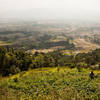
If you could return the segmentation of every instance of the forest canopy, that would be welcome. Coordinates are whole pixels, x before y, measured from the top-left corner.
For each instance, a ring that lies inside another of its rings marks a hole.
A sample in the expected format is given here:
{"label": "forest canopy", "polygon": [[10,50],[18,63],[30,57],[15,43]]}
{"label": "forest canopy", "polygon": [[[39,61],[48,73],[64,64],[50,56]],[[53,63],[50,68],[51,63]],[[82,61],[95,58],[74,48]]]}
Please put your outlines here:
{"label": "forest canopy", "polygon": [[22,50],[15,50],[12,48],[8,48],[0,47],[0,71],[1,75],[6,76],[11,74],[15,74],[21,71],[25,71],[31,69],[43,67],[51,67],[64,66],[72,68],[77,67],[79,69],[85,67],[85,68],[100,69],[100,49],[97,49],[91,52],[87,53],[80,53],[76,55],[63,55],[63,54],[60,50],[49,53],[40,53],[36,52],[35,54],[29,54]]}

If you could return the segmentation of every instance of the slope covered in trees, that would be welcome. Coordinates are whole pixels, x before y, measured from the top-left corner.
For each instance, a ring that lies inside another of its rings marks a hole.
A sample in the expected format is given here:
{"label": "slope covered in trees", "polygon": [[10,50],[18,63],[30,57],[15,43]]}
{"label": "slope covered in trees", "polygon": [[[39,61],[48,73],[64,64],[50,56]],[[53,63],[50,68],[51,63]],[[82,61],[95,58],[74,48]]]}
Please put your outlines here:
{"label": "slope covered in trees", "polygon": [[60,50],[54,52],[45,54],[43,53],[37,53],[36,51],[36,53],[32,55],[25,53],[25,51],[19,50],[15,50],[11,48],[8,48],[0,47],[0,71],[1,75],[6,76],[10,74],[15,74],[21,71],[25,71],[25,70],[37,68],[42,67],[54,67],[59,65],[60,66],[67,66],[71,68],[77,67],[79,69],[83,68],[81,67],[96,69],[100,69],[100,49],[98,49],[88,53],[82,53],[75,55],[70,55],[72,56],[67,55],[63,55],[62,51],[58,51]]}

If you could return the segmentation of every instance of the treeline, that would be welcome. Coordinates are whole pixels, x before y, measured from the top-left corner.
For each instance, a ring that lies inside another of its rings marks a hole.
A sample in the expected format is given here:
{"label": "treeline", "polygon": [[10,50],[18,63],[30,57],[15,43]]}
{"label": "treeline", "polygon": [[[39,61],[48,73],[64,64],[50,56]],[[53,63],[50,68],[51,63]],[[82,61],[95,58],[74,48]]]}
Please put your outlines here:
{"label": "treeline", "polygon": [[47,66],[52,67],[56,66],[55,65],[55,61],[53,57],[49,54],[46,54],[36,53],[33,55],[28,54],[21,50],[15,50],[11,48],[8,48],[0,47],[0,74],[4,76],[6,76],[10,74],[15,74],[21,71],[27,71],[25,70],[41,67],[49,67]]}
{"label": "treeline", "polygon": [[100,69],[100,49],[98,49],[94,51],[90,52],[86,54],[87,53],[82,53],[75,55],[77,56],[71,55],[72,56],[65,55],[60,51],[59,50],[54,52],[45,54],[43,53],[39,53],[37,52],[33,55],[28,54],[21,50],[15,50],[11,48],[6,48],[0,47],[0,73],[2,76],[6,76],[11,74],[15,74],[21,71],[25,71],[29,69],[32,69],[42,67],[50,67],[59,66],[57,65],[62,66],[67,66],[71,68],[77,67],[80,71],[80,68],[84,67],[87,68]]}

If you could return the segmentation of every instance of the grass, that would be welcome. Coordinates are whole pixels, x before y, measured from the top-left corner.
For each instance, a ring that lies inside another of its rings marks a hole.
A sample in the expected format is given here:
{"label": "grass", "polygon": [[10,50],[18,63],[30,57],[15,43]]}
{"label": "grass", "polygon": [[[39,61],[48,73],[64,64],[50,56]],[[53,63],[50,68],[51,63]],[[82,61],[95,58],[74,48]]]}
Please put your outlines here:
{"label": "grass", "polygon": [[79,73],[76,68],[72,69],[66,68],[67,67],[63,67],[58,70],[57,68],[42,68],[26,71],[28,72],[22,72],[16,75],[8,77],[9,78],[3,78],[1,82],[0,83],[0,94],[1,100],[100,100],[100,71],[94,71],[95,75],[95,76],[94,80],[90,80],[88,76],[89,76],[90,69],[82,69],[81,73],[80,71]]}

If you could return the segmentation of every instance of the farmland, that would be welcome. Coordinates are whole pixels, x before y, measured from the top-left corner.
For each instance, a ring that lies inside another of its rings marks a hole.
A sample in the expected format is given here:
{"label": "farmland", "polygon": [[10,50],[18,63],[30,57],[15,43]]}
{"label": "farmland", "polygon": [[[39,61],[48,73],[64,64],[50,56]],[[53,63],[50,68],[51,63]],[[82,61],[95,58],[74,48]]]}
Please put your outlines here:
{"label": "farmland", "polygon": [[47,53],[48,52],[52,52],[58,49],[71,50],[78,53],[82,51],[83,52],[89,52],[90,50],[94,50],[98,48],[100,48],[99,41],[100,34],[99,36],[100,30],[100,24],[98,23],[89,23],[83,22],[85,23],[80,22],[78,23],[72,22],[74,23],[70,22],[64,21],[66,22],[54,21],[41,21],[23,22],[23,21],[19,23],[15,22],[10,23],[0,23],[0,41],[4,42],[2,43],[0,43],[0,45],[5,46],[11,47],[17,49],[22,49],[26,51],[28,51],[32,53],[37,52],[43,52]]}

